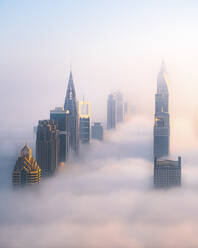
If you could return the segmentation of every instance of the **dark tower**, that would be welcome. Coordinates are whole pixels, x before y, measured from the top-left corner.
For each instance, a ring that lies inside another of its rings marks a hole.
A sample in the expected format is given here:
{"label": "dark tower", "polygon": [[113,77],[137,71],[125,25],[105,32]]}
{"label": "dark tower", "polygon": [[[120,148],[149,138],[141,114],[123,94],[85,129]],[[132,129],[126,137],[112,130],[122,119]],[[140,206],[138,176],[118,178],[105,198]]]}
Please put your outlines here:
{"label": "dark tower", "polygon": [[39,124],[37,129],[36,150],[36,159],[40,166],[42,174],[42,176],[49,176],[54,174],[57,167],[58,167],[59,157],[59,131],[58,131],[54,120],[42,120],[44,121],[39,121]]}
{"label": "dark tower", "polygon": [[122,93],[118,92],[116,93],[117,105],[117,109],[116,107],[117,114],[116,112],[117,118],[117,123],[123,122],[124,120],[124,101]]}
{"label": "dark tower", "polygon": [[109,94],[107,102],[107,129],[115,129],[116,127],[117,122],[117,118],[115,117],[117,117],[116,113],[117,115],[117,102],[116,95],[114,94]]}
{"label": "dark tower", "polygon": [[56,110],[51,110],[50,113],[50,120],[54,120],[56,124],[57,128],[59,132],[59,161],[60,163],[64,163],[67,162],[69,153],[69,139],[68,120],[68,115],[67,111],[65,111],[63,107],[58,107],[54,109]]}
{"label": "dark tower", "polygon": [[157,94],[155,94],[155,111],[154,132],[154,157],[158,158],[166,156],[169,154],[169,143],[170,133],[169,116],[168,105],[169,97],[167,83],[165,71],[165,66],[163,62],[161,68],[161,69],[158,75],[157,82]]}
{"label": "dark tower", "polygon": [[69,81],[68,84],[65,101],[64,108],[65,111],[69,111],[68,115],[68,119],[69,139],[70,148],[77,154],[78,154],[79,146],[79,126],[77,105],[76,96],[74,85],[73,81],[72,72],[70,71]]}

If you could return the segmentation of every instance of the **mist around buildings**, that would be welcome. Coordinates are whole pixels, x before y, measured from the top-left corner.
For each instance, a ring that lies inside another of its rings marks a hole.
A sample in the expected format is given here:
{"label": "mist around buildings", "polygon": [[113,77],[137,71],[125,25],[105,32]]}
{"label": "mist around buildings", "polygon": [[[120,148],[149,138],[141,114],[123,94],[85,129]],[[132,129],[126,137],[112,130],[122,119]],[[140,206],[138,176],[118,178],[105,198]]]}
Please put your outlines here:
{"label": "mist around buildings", "polygon": [[[1,85],[0,98],[1,123],[0,132],[0,248],[54,248],[156,248],[193,248],[198,246],[197,233],[198,219],[197,215],[198,201],[198,171],[197,167],[198,155],[197,151],[198,143],[197,80],[197,35],[195,31],[197,23],[197,4],[192,1],[186,3],[168,1],[163,2],[126,1],[124,5],[122,1],[100,1],[96,4],[85,0],[83,5],[78,1],[72,4],[45,5],[47,1],[9,5],[2,2],[1,14],[3,22],[0,26],[3,34],[1,52],[0,81]],[[104,140],[90,139],[90,145],[80,143],[79,155],[58,167],[52,176],[41,177],[40,183],[13,190],[12,179],[13,170],[22,148],[27,144],[32,150],[32,155],[36,160],[36,134],[33,127],[37,129],[39,120],[50,120],[50,112],[64,107],[66,93],[71,67],[78,101],[88,101],[91,106],[91,125],[100,122],[104,129]],[[181,185],[177,187],[154,187],[154,152],[155,96],[157,89],[157,82],[162,60],[166,62],[169,97],[169,120],[170,132],[169,154],[159,159],[177,161],[181,155]],[[108,129],[107,118],[109,94],[112,101],[115,92],[121,92],[129,105],[129,113],[126,119],[115,127]]]}
{"label": "mist around buildings", "polygon": [[[15,133],[6,136],[6,142],[2,143],[1,156],[1,217],[0,234],[2,247],[52,247],[65,247],[65,243],[68,247],[131,247],[131,244],[135,247],[173,247],[178,245],[182,247],[192,247],[197,244],[196,233],[197,220],[196,215],[197,203],[197,170],[196,166],[197,154],[195,147],[197,143],[194,126],[191,121],[178,114],[172,117],[171,130],[174,148],[171,148],[171,158],[176,159],[178,154],[182,156],[182,187],[160,190],[153,189],[153,159],[152,155],[153,143],[153,120],[145,114],[134,112],[129,120],[108,133],[103,142],[94,141],[89,148],[83,147],[79,159],[69,166],[58,171],[55,176],[42,181],[37,188],[25,188],[16,192],[12,190],[11,185],[8,181],[20,149],[24,143],[24,136],[28,139],[33,149],[35,144],[35,135],[32,130],[23,134]],[[185,127],[188,131],[188,143],[185,135],[181,135]],[[42,239],[33,238],[42,233]],[[6,239],[11,235],[12,239]],[[167,236],[171,237],[167,241]]]}

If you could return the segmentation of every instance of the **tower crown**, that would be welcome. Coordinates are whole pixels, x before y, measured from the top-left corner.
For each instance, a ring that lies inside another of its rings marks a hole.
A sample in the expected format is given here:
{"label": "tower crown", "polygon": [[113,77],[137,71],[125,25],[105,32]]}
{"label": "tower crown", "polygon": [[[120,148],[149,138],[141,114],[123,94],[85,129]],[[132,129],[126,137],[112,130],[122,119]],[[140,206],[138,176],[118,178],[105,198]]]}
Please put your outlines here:
{"label": "tower crown", "polygon": [[70,137],[69,138],[69,144],[73,151],[75,151],[76,155],[78,153],[79,135],[78,115],[77,103],[76,98],[76,94],[74,85],[73,80],[72,72],[70,70],[69,80],[67,88],[64,106],[64,110],[68,113],[68,129]]}
{"label": "tower crown", "polygon": [[77,108],[76,105],[76,95],[73,79],[72,72],[70,71],[68,86],[67,88],[65,101],[64,108],[66,110],[70,110],[68,111],[72,112],[71,110],[72,108],[75,112]]}
{"label": "tower crown", "polygon": [[28,159],[29,160],[30,160],[32,156],[32,152],[28,145],[26,144],[21,151],[21,156],[23,157],[27,157]]}

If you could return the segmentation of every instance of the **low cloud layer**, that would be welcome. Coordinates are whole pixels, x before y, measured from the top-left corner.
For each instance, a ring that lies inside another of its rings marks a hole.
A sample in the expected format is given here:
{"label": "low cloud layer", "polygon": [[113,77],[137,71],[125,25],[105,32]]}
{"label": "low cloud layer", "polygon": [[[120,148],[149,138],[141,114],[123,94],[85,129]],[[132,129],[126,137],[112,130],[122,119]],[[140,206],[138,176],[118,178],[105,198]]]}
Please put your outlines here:
{"label": "low cloud layer", "polygon": [[[137,116],[118,128],[116,132],[108,133],[104,143],[94,142],[90,148],[83,146],[80,160],[58,171],[55,177],[45,180],[37,187],[29,188],[18,191],[12,191],[11,188],[2,187],[1,191],[0,218],[0,247],[7,248],[39,247],[78,248],[141,248],[145,247],[152,248],[165,248],[170,247],[193,248],[198,246],[197,234],[198,220],[197,214],[198,204],[198,185],[197,181],[198,171],[196,164],[197,154],[195,147],[196,138],[189,144],[175,145],[172,154],[176,159],[178,155],[182,155],[182,188],[163,191],[153,189],[152,135],[152,122],[143,116]],[[175,135],[175,139],[179,139],[179,135]],[[0,166],[5,166],[6,162]],[[88,155],[84,156],[87,151]]]}

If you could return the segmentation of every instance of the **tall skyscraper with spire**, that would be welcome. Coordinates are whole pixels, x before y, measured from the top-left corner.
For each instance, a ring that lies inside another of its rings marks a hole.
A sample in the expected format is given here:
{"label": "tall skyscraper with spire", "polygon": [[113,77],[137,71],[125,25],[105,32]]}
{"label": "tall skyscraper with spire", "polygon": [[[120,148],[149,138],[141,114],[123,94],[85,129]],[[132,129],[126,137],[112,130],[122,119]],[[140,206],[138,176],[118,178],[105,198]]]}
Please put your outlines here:
{"label": "tall skyscraper with spire", "polygon": [[157,92],[155,95],[155,111],[154,132],[154,157],[158,158],[166,156],[169,154],[170,133],[169,116],[169,110],[168,106],[169,102],[169,96],[167,83],[165,67],[164,62],[162,62],[161,70],[160,71],[158,75],[157,82]]}
{"label": "tall skyscraper with spire", "polygon": [[73,79],[72,73],[70,70],[70,73],[68,85],[66,93],[64,108],[65,111],[69,111],[68,116],[68,121],[69,139],[69,145],[72,151],[73,151],[77,154],[78,154],[79,146],[79,121],[78,112],[76,94]]}

